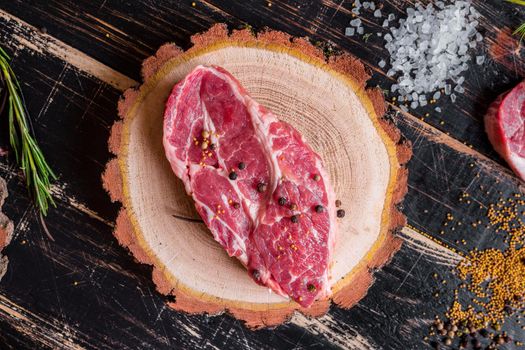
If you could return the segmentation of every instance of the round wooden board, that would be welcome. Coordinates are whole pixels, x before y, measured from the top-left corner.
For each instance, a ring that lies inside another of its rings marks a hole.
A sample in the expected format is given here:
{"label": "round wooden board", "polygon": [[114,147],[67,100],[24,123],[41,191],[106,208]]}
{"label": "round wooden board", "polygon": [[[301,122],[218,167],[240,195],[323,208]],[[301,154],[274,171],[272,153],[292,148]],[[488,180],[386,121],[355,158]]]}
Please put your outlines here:
{"label": "round wooden board", "polygon": [[331,270],[332,282],[332,301],[343,307],[350,307],[363,297],[373,280],[372,270],[382,266],[400,246],[401,242],[392,232],[404,224],[405,218],[396,208],[406,193],[407,173],[405,166],[411,155],[410,143],[403,138],[395,126],[382,118],[386,108],[379,89],[364,89],[368,76],[362,64],[350,55],[344,54],[326,60],[322,52],[303,39],[293,39],[284,33],[268,31],[255,36],[247,30],[228,32],[225,25],[216,25],[205,33],[192,37],[193,47],[185,52],[170,44],[161,47],[155,56],[145,60],[143,67],[144,83],[140,88],[126,91],[119,105],[119,113],[123,120],[114,125],[109,143],[110,150],[117,156],[107,166],[103,181],[112,198],[124,204],[117,220],[115,235],[121,244],[128,247],[139,262],[153,265],[153,279],[160,293],[175,296],[176,300],[169,303],[173,308],[190,312],[206,312],[212,314],[228,311],[252,327],[275,325],[283,322],[296,310],[309,315],[322,315],[328,308],[330,300],[323,300],[306,309],[254,283],[239,262],[232,258],[215,242],[196,212],[190,197],[186,195],[183,184],[171,171],[162,146],[162,119],[166,100],[173,86],[199,64],[213,64],[222,66],[231,72],[257,101],[274,111],[279,117],[295,126],[322,157],[338,198],[342,201],[347,214],[339,223],[337,241]]}

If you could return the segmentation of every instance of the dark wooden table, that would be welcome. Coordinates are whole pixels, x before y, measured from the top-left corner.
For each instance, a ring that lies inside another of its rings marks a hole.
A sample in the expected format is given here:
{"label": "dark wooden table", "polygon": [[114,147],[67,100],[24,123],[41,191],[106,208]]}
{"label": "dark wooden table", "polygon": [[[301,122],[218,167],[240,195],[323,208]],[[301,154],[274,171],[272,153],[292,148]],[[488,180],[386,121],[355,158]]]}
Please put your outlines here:
{"label": "dark wooden table", "polygon": [[[349,51],[363,60],[374,74],[370,84],[387,88],[393,83],[376,64],[388,57],[381,38],[373,35],[366,39],[344,37],[344,30],[351,18],[352,0],[293,1],[224,1],[128,1],[106,0],[45,1],[11,0],[0,3],[0,42],[14,58],[13,67],[21,81],[38,138],[44,151],[60,178],[54,190],[57,206],[45,219],[55,241],[46,237],[19,173],[10,157],[0,157],[0,176],[6,178],[10,194],[4,209],[15,223],[15,237],[5,253],[11,260],[7,272],[0,284],[0,348],[179,349],[222,348],[262,349],[277,348],[423,349],[429,346],[423,339],[435,314],[442,315],[451,302],[456,279],[451,271],[452,250],[441,248],[434,251],[420,248],[427,235],[462,253],[476,247],[502,247],[503,239],[490,230],[468,227],[440,234],[441,226],[448,212],[467,221],[485,217],[485,206],[504,196],[523,191],[523,186],[492,149],[483,131],[482,117],[489,103],[499,94],[520,81],[525,70],[520,49],[508,33],[525,18],[523,10],[499,0],[474,0],[475,6],[483,15],[480,26],[485,38],[477,54],[487,54],[487,62],[482,66],[472,65],[466,76],[466,90],[453,105],[448,98],[438,101],[443,113],[432,112],[434,106],[413,111],[409,114],[390,113],[414,147],[414,156],[410,164],[409,192],[403,205],[410,226],[426,235],[415,234],[410,230],[399,233],[407,241],[391,263],[376,274],[377,280],[363,300],[350,311],[332,307],[327,315],[316,320],[295,315],[290,322],[276,328],[251,331],[230,316],[186,315],[166,308],[164,298],[156,292],[150,278],[151,268],[138,264],[114,239],[112,232],[119,205],[112,204],[101,186],[100,177],[109,156],[106,144],[110,127],[116,119],[116,105],[122,90],[138,81],[141,61],[155,52],[158,46],[169,41],[187,49],[191,34],[205,30],[215,23],[225,21],[232,29],[250,25],[259,30],[267,26],[297,36],[308,36],[315,41],[331,41],[337,49]],[[384,1],[383,13],[401,14],[411,2],[400,0]],[[368,13],[364,16],[367,32],[382,31],[381,22]],[[508,323],[506,330],[516,338],[525,338],[523,329]],[[0,118],[0,144],[7,146],[6,119]],[[458,200],[464,190],[471,194],[475,207]]]}

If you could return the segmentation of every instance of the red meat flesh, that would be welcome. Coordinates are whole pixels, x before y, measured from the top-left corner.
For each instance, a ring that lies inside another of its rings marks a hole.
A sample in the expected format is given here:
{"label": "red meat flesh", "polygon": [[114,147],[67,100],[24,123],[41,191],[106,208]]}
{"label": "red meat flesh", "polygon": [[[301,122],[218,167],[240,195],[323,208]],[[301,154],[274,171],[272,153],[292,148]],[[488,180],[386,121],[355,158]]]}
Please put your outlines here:
{"label": "red meat flesh", "polygon": [[[334,194],[319,156],[308,146],[302,136],[290,125],[280,121],[269,111],[254,101],[236,79],[223,68],[199,66],[174,87],[168,99],[164,119],[164,144],[165,152],[175,174],[184,182],[187,192],[193,197],[197,210],[217,241],[222,245],[229,255],[239,259],[257,283],[267,286],[280,295],[289,296],[305,308],[330,294],[329,269],[335,238],[335,217]],[[207,141],[208,148],[203,149],[202,144]]]}
{"label": "red meat flesh", "polygon": [[497,100],[492,103],[485,117],[485,128],[490,141],[495,149],[507,162],[516,174],[525,181],[525,82],[524,81],[508,92],[499,96]]}

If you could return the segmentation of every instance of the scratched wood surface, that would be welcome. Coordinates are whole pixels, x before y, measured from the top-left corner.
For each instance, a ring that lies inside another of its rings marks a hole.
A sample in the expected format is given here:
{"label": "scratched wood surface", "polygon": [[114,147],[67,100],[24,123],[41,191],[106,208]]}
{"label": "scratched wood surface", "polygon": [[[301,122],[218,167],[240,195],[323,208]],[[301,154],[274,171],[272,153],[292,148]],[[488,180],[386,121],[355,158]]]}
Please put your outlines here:
{"label": "scratched wood surface", "polygon": [[[151,269],[134,261],[127,251],[119,246],[111,234],[118,209],[101,187],[100,176],[109,157],[106,145],[109,128],[116,119],[116,105],[121,92],[139,79],[140,62],[168,40],[187,49],[190,36],[218,22],[228,23],[233,28],[250,25],[258,30],[266,26],[298,36],[309,36],[315,41],[331,41],[336,49],[347,50],[362,59],[374,74],[371,83],[387,89],[392,82],[376,64],[388,57],[379,37],[347,38],[342,34],[350,19],[351,1],[273,1],[270,7],[266,1],[194,1],[160,1],[128,2],[112,0],[40,1],[12,1],[0,3],[0,42],[14,57],[13,66],[21,81],[41,145],[60,178],[53,190],[58,205],[45,219],[55,241],[46,238],[12,157],[0,157],[0,175],[6,179],[10,195],[3,208],[16,225],[12,244],[2,252],[9,257],[9,266],[0,284],[0,348],[166,349],[170,348],[257,349],[347,348],[352,349],[423,349],[428,347],[423,338],[434,315],[443,313],[450,303],[455,279],[450,269],[460,256],[416,231],[421,231],[461,253],[476,247],[502,246],[502,240],[490,230],[465,226],[440,234],[447,212],[467,222],[484,218],[485,207],[502,196],[523,191],[523,184],[517,180],[491,148],[483,132],[482,117],[487,105],[499,94],[520,80],[525,69],[520,50],[508,34],[525,16],[520,9],[497,0],[474,2],[482,16],[481,25],[485,40],[480,52],[487,53],[487,63],[481,67],[473,65],[467,73],[466,93],[454,104],[447,100],[440,101],[441,115],[422,108],[403,115],[392,105],[389,114],[414,144],[414,157],[410,164],[409,192],[404,203],[404,211],[412,228],[399,233],[406,242],[391,263],[376,274],[377,280],[365,298],[350,311],[332,307],[327,315],[315,320],[296,315],[287,323],[276,328],[251,331],[229,316],[186,315],[165,308],[165,299],[156,292],[150,278]],[[411,2],[402,0],[384,1],[383,12],[401,14]],[[380,21],[368,14],[364,16],[368,31],[381,31]],[[0,147],[6,147],[6,117],[0,119]],[[521,328],[508,326],[507,331],[517,339],[523,334]],[[465,190],[471,194],[471,204],[457,200]]]}

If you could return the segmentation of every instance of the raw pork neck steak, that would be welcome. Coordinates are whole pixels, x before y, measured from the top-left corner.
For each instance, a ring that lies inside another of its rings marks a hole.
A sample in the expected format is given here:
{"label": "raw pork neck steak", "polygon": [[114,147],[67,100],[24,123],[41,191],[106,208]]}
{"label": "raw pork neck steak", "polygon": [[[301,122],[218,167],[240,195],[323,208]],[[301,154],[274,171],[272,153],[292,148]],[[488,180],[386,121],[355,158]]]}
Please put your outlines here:
{"label": "raw pork neck steak", "polygon": [[485,116],[485,128],[490,141],[495,149],[507,162],[516,174],[523,180],[525,180],[525,82],[522,82],[510,91],[500,96],[490,107],[488,112]]}
{"label": "raw pork neck steak", "polygon": [[316,300],[330,295],[329,269],[336,231],[334,194],[320,158],[305,142],[302,136],[290,125],[277,119],[272,113],[255,101],[232,75],[221,67],[199,66],[175,86],[167,102],[164,120],[164,146],[167,157],[175,174],[184,182],[186,190],[193,198],[197,210],[217,241],[222,245],[229,255],[239,259],[257,283],[267,286],[280,295],[289,296],[302,306],[308,307]]}

